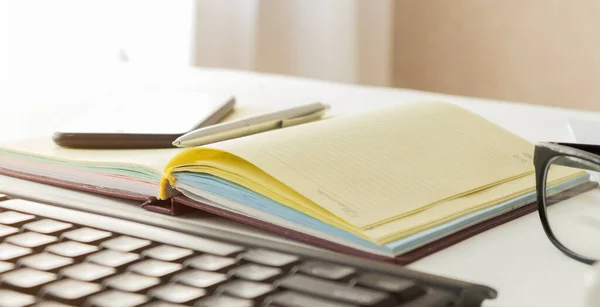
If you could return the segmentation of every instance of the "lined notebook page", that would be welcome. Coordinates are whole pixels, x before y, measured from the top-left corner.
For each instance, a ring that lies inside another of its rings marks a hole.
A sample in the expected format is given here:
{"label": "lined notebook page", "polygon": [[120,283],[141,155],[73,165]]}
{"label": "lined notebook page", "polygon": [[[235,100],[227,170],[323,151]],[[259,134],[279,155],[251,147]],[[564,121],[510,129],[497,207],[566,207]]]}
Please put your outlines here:
{"label": "lined notebook page", "polygon": [[481,117],[451,104],[431,102],[419,102],[357,115],[347,116],[269,132],[220,143],[211,146],[230,152],[247,160],[338,217],[359,228],[366,229],[410,214],[442,201],[454,198],[533,171],[531,156],[533,145],[486,120]]}
{"label": "lined notebook page", "polygon": [[49,159],[54,159],[67,162],[74,161],[89,164],[89,166],[118,163],[123,164],[150,169],[156,173],[161,174],[164,167],[171,158],[183,149],[178,148],[166,149],[143,149],[121,150],[74,149],[61,147],[53,143],[50,137],[44,138],[17,141],[4,144],[0,147],[0,151],[7,149],[20,153],[25,157],[29,155]]}

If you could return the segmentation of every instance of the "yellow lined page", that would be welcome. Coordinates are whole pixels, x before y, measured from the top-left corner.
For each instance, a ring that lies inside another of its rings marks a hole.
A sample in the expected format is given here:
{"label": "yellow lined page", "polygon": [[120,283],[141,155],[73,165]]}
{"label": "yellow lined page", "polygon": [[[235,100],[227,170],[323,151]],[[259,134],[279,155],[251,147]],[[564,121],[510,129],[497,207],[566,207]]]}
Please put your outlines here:
{"label": "yellow lined page", "polygon": [[317,205],[355,227],[366,229],[410,214],[436,203],[463,195],[515,177],[525,175],[533,171],[530,155],[533,145],[486,120],[472,113],[451,104],[431,102],[419,102],[357,115],[348,116],[279,130],[215,144],[209,146],[229,152],[246,160],[313,202],[304,205],[308,207]]}
{"label": "yellow lined page", "polygon": [[[384,244],[392,242],[399,238],[404,237],[422,231],[484,208],[499,204],[519,196],[535,191],[535,174],[531,174],[526,176],[473,193],[439,203],[432,207],[419,212],[394,221],[365,230],[364,235],[379,244]],[[554,185],[581,176],[585,176],[585,172],[566,168],[550,174],[550,179]]]}
{"label": "yellow lined page", "polygon": [[[440,202],[398,219],[367,229],[359,229],[340,220],[285,185],[244,160],[220,150],[201,147],[186,151],[176,157],[170,162],[167,172],[200,172],[210,174],[244,186],[279,203],[295,208],[300,211],[338,228],[343,229],[381,245],[385,244],[451,220],[472,212],[497,204],[533,191],[535,187],[534,173],[456,198]],[[585,172],[565,168],[550,175],[550,179],[553,185],[566,180],[585,175]]]}

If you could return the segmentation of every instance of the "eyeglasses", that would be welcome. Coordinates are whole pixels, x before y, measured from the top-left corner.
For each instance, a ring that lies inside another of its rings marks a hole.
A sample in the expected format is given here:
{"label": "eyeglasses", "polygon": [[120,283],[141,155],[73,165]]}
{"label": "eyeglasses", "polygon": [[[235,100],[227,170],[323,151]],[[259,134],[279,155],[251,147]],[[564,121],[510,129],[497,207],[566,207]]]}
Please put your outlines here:
{"label": "eyeglasses", "polygon": [[[587,174],[592,182],[598,182],[600,178],[600,146],[568,143],[539,143],[535,145],[534,160],[536,179],[536,187],[538,206],[538,210],[544,231],[552,243],[561,251],[572,258],[588,264],[592,264],[600,259],[600,202],[573,200],[566,200],[574,195],[567,191],[574,186],[567,181],[560,182],[557,178],[566,176],[570,178],[581,178]],[[594,197],[587,194],[581,197]]]}

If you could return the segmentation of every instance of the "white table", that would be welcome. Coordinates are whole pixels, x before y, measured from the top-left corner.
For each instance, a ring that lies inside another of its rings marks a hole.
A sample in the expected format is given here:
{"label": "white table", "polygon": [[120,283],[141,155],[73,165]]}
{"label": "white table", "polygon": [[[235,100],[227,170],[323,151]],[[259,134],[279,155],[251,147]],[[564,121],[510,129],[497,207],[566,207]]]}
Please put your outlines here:
{"label": "white table", "polygon": [[[593,119],[600,120],[600,113],[586,112],[444,95],[406,90],[355,86],[279,76],[220,70],[154,70],[126,67],[107,67],[93,71],[82,69],[57,76],[41,69],[39,74],[29,71],[30,78],[22,78],[21,82],[0,88],[0,141],[50,134],[62,121],[87,109],[95,94],[111,89],[162,88],[236,94],[239,105],[264,104],[283,105],[319,101],[331,104],[333,113],[359,112],[371,108],[418,100],[441,100],[455,103],[467,108],[532,141],[571,141],[566,120],[573,118]],[[490,285],[500,292],[496,300],[487,302],[485,306],[581,306],[583,293],[582,288],[584,274],[589,267],[565,256],[552,246],[543,232],[537,212],[483,233],[412,264],[412,268],[446,276]],[[600,193],[594,191],[584,196],[582,201],[600,202]],[[170,117],[176,116],[176,111],[168,113]]]}

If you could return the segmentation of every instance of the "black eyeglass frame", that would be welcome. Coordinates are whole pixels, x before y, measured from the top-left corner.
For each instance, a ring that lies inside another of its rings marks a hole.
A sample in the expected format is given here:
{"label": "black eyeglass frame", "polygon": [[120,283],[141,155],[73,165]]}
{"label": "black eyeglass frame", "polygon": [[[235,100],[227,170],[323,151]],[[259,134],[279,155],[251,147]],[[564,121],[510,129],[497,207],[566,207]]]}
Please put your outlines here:
{"label": "black eyeglass frame", "polygon": [[553,245],[557,247],[561,252],[574,259],[590,265],[595,263],[597,259],[588,258],[573,251],[566,247],[557,239],[552,230],[548,220],[545,201],[546,183],[546,179],[549,167],[554,160],[559,157],[573,157],[593,163],[600,166],[600,146],[595,145],[568,143],[560,143],[540,142],[535,145],[534,158],[534,163],[536,178],[536,191],[538,206],[538,211],[543,228],[547,236]]}

